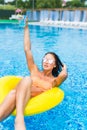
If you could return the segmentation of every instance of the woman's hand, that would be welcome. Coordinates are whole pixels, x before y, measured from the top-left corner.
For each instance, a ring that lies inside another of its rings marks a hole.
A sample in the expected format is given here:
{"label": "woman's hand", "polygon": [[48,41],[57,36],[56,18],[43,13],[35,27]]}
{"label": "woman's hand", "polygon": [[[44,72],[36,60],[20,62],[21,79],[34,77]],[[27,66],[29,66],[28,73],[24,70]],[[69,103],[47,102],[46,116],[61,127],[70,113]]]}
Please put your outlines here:
{"label": "woman's hand", "polygon": [[25,27],[28,26],[28,17],[26,17],[25,20]]}
{"label": "woman's hand", "polygon": [[62,69],[63,72],[64,70],[67,71],[67,67],[64,63]]}
{"label": "woman's hand", "polygon": [[61,73],[64,79],[64,81],[67,77],[68,76],[67,67],[64,63],[62,69]]}

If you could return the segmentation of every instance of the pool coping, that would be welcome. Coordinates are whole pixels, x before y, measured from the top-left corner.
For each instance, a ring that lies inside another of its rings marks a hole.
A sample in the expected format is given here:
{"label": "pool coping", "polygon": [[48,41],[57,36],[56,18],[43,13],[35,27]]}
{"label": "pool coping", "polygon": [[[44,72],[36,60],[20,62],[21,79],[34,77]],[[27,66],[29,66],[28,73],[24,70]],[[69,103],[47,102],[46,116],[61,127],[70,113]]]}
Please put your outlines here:
{"label": "pool coping", "polygon": [[[70,25],[63,25],[61,21],[59,26],[59,24],[49,24],[42,22],[44,23],[38,22],[30,22],[27,24],[31,25],[35,25],[44,26],[49,26],[56,27],[67,28],[80,29],[86,29],[87,31],[87,25],[82,27],[83,26]],[[74,22],[73,21],[73,23],[74,23]],[[78,23],[79,25],[79,22]],[[85,23],[84,22],[84,24],[85,24]],[[86,22],[86,24],[87,24],[87,23]]]}

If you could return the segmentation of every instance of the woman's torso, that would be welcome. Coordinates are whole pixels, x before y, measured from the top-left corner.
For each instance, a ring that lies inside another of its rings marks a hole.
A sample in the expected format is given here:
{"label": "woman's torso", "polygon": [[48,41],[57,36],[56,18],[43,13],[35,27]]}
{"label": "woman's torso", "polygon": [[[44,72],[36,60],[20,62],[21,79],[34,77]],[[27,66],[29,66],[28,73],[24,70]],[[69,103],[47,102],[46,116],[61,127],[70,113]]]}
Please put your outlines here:
{"label": "woman's torso", "polygon": [[55,86],[56,86],[56,81],[54,77],[53,76],[49,77],[48,76],[44,76],[42,72],[39,72],[35,74],[31,74],[32,82],[31,94],[34,96],[39,94],[45,91],[50,89]]}

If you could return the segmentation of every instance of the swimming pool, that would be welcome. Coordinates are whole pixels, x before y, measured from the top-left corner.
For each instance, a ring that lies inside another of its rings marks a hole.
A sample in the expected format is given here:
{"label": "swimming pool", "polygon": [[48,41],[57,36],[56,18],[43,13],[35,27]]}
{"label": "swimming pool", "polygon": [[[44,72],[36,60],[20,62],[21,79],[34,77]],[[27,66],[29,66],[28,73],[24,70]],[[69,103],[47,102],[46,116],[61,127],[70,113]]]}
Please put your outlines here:
{"label": "swimming pool", "polygon": [[[30,31],[32,46],[32,50],[34,57],[36,63],[39,67],[41,70],[41,60],[44,55],[45,52],[52,51],[56,52],[59,56],[62,61],[67,64],[68,68],[68,78],[61,86],[65,93],[65,97],[62,103],[49,111],[45,112],[41,114],[28,117],[25,117],[26,127],[27,125],[27,130],[87,130],[87,70],[87,30],[57,28],[57,27],[38,26],[34,26],[30,25]],[[17,25],[7,24],[0,24],[0,77],[4,76],[5,75],[20,75],[24,76],[29,75],[29,72],[27,67],[26,62],[25,56],[23,48],[23,28],[21,28]],[[10,130],[10,129],[14,130],[14,117],[11,116],[7,118],[7,119],[0,123],[0,130]]]}

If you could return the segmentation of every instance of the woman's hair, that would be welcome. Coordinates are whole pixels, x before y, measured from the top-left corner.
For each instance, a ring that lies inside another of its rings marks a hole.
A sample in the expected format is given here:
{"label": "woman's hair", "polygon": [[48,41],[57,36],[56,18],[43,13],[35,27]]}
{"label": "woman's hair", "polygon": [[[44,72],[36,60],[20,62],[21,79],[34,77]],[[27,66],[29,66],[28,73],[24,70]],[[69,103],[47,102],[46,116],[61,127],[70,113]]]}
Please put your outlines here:
{"label": "woman's hair", "polygon": [[57,55],[53,52],[48,52],[44,55],[51,54],[54,56],[55,60],[56,67],[54,69],[53,67],[52,74],[54,77],[57,77],[61,70],[61,67],[63,67],[63,65],[61,61],[58,56],[59,55]]}

